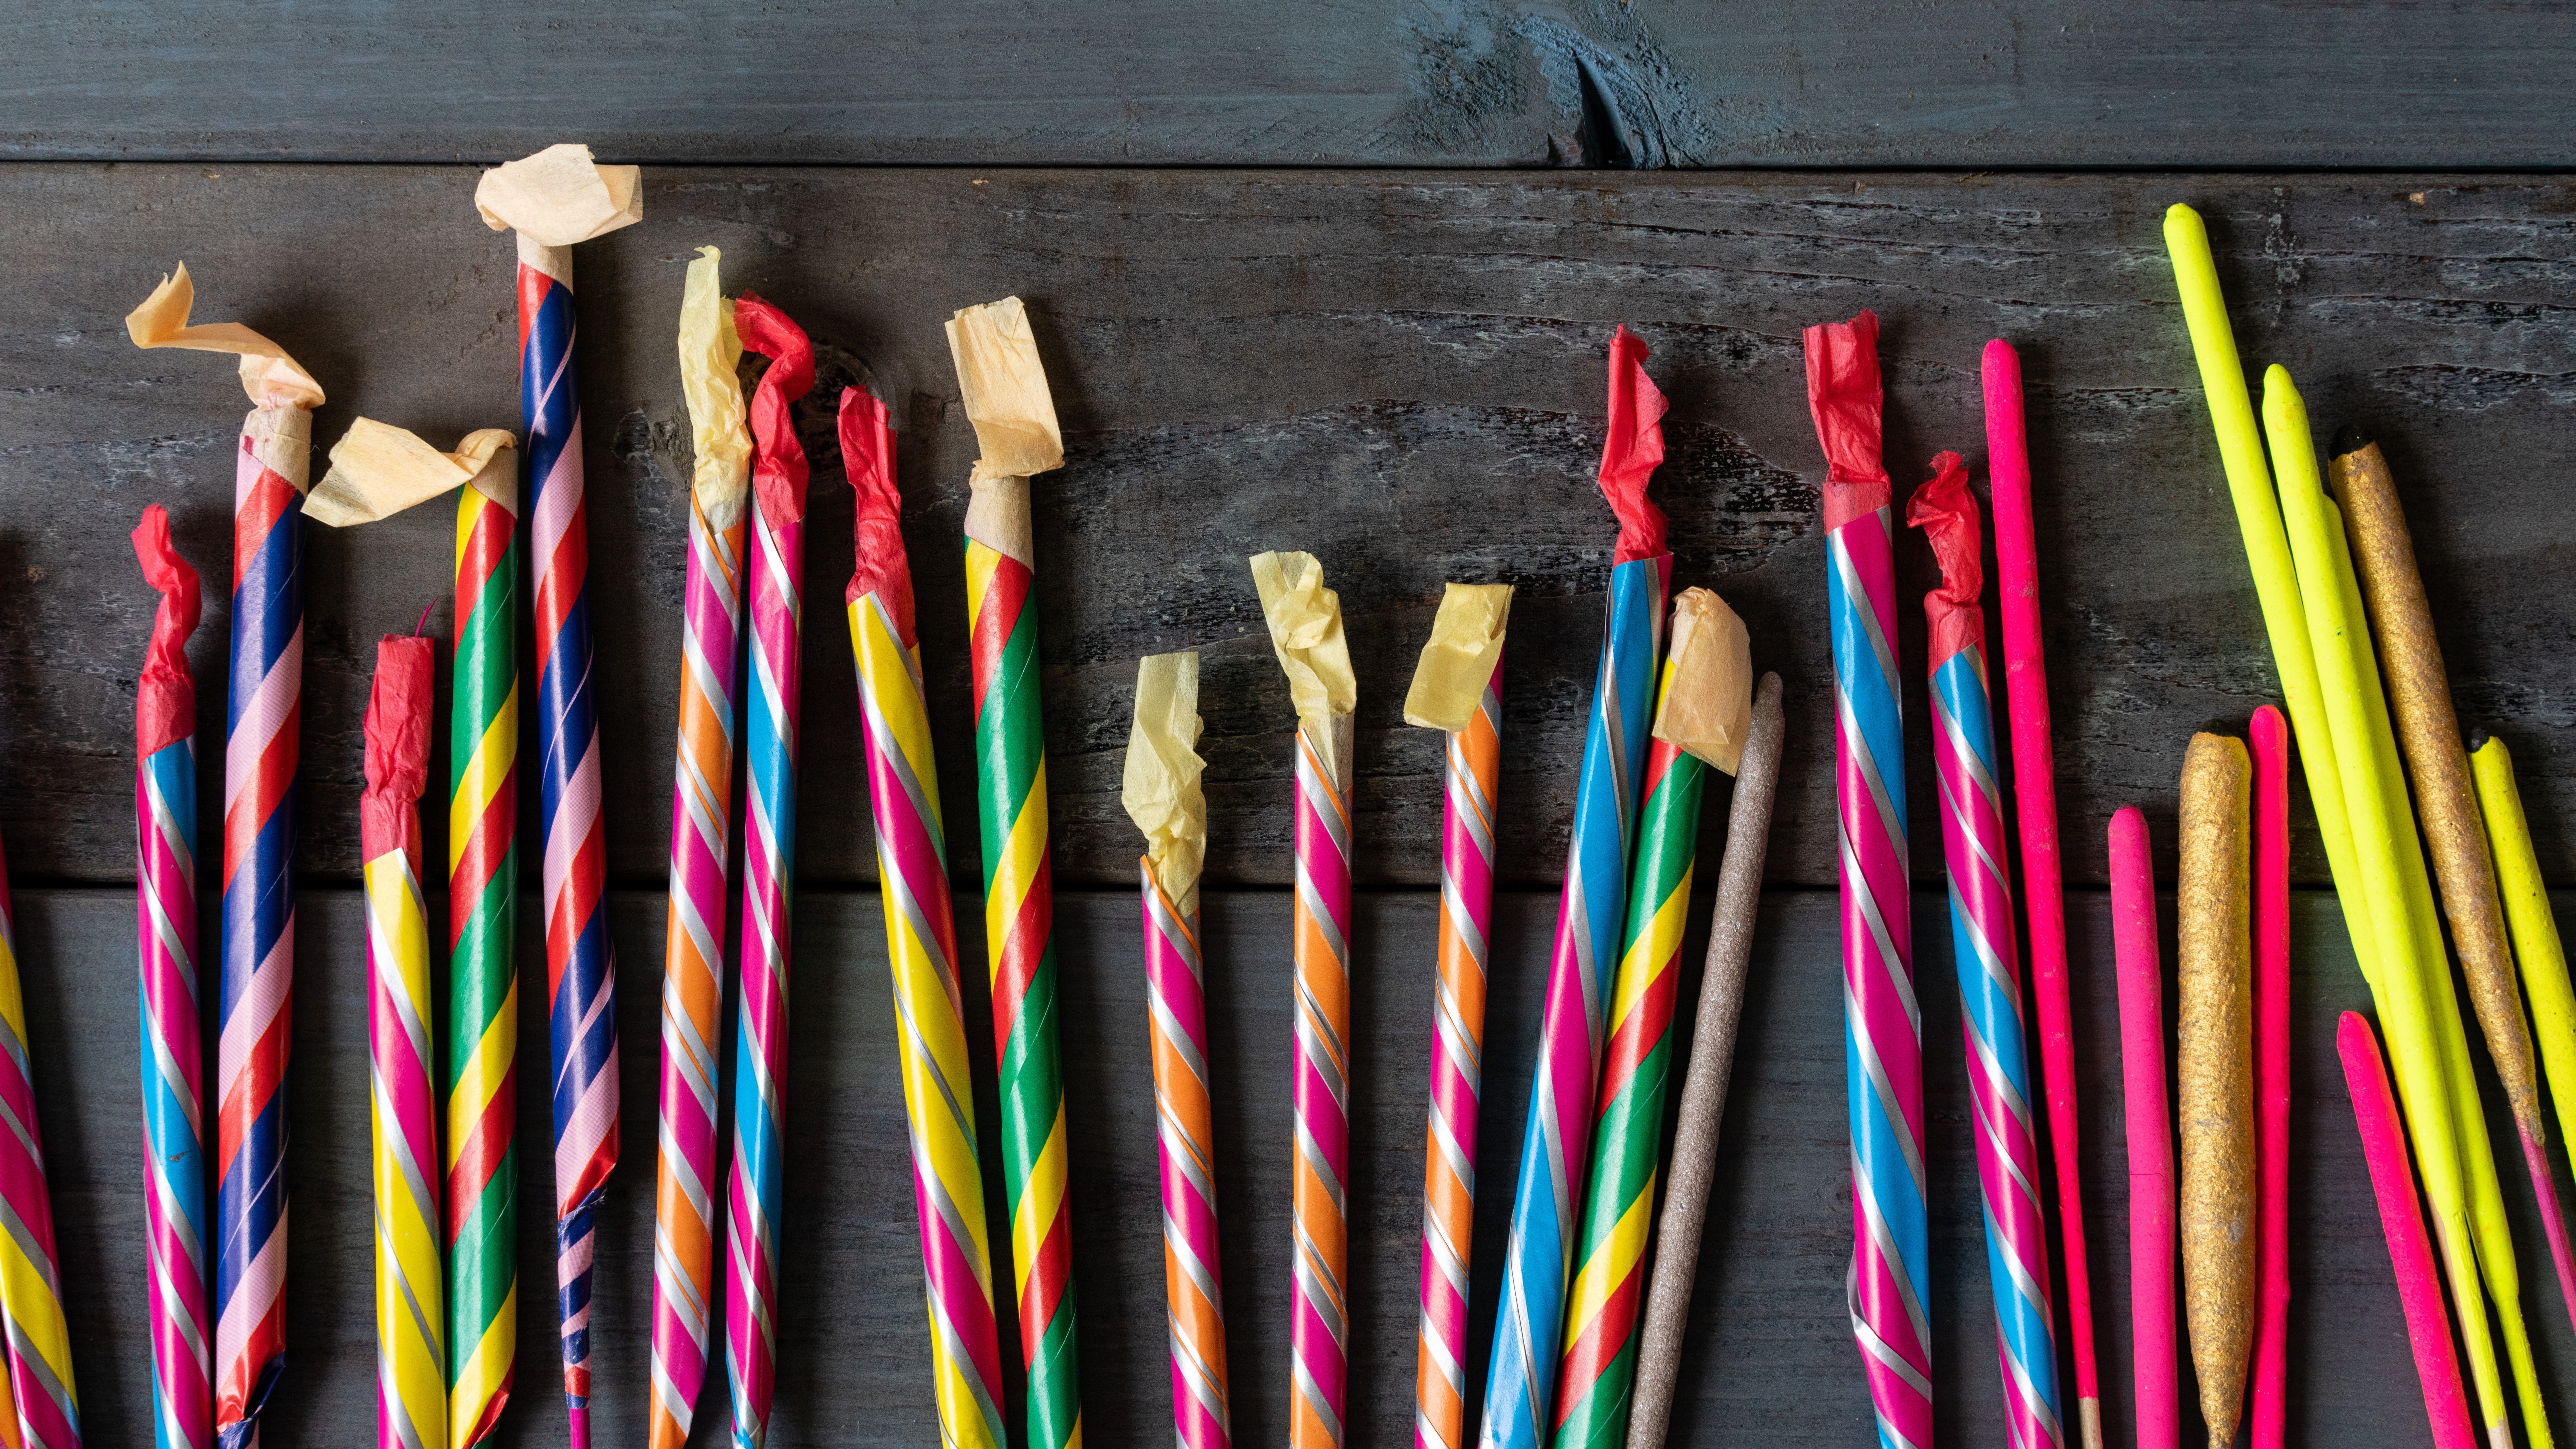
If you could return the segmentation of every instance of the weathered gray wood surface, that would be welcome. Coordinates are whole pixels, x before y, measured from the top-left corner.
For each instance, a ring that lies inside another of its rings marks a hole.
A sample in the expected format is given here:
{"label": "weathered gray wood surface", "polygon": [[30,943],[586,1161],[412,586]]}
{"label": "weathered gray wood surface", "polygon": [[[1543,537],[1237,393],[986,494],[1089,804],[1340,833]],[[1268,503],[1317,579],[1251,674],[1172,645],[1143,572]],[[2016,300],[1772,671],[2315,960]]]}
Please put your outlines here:
{"label": "weathered gray wood surface", "polygon": [[[1983,457],[1977,350],[2004,334],[2025,352],[2069,877],[2102,879],[2101,824],[2127,799],[2166,821],[2184,740],[2206,720],[2240,721],[2276,687],[2159,239],[2164,206],[2189,199],[2210,215],[2247,362],[2293,365],[2321,429],[2361,419],[2387,444],[2406,491],[2464,718],[2493,722],[2516,749],[2550,877],[2576,881],[2576,783],[2562,741],[2576,710],[2576,595],[2562,588],[2576,523],[2563,498],[2575,369],[2576,185],[2553,179],[2096,176],[2071,178],[649,170],[645,222],[578,252],[592,550],[613,877],[649,886],[665,863],[688,436],[671,341],[684,264],[699,243],[725,247],[728,285],[776,300],[817,339],[826,381],[804,416],[817,476],[810,538],[802,878],[863,883],[872,873],[844,622],[849,501],[828,427],[829,390],[863,370],[893,405],[957,877],[975,879],[959,521],[972,449],[939,324],[953,307],[1017,291],[1029,300],[1067,430],[1070,464],[1036,486],[1056,871],[1069,884],[1127,884],[1139,841],[1115,799],[1137,654],[1204,650],[1215,883],[1285,883],[1292,716],[1242,559],[1262,547],[1310,549],[1342,596],[1360,675],[1356,857],[1363,882],[1423,885],[1436,873],[1437,741],[1401,723],[1399,703],[1444,578],[1519,583],[1506,681],[1502,869],[1512,883],[1558,878],[1614,528],[1594,486],[1610,328],[1637,328],[1673,406],[1656,494],[1673,516],[1677,585],[1713,584],[1750,620],[1758,662],[1785,674],[1792,727],[1772,879],[1823,885],[1834,877],[1817,449],[1804,403],[1798,329],[1874,306],[1886,321],[1890,472],[1909,487],[1939,447]],[[0,266],[0,580],[0,826],[22,880],[115,881],[131,874],[130,699],[151,607],[124,538],[145,501],[166,500],[213,593],[197,647],[203,743],[220,737],[231,447],[244,401],[223,358],[132,349],[118,320],[178,258],[199,278],[199,317],[250,321],[285,342],[332,391],[315,431],[326,446],[361,412],[446,438],[516,419],[508,243],[473,218],[473,168],[58,167],[0,169]],[[447,618],[448,508],[310,541],[301,862],[314,882],[354,880],[360,720],[377,635]],[[1934,583],[1927,551],[1906,539],[1901,593]],[[1931,830],[1931,776],[1916,732],[1915,821]],[[1920,611],[1906,609],[1906,674],[1920,671]],[[2312,834],[2300,833],[2301,879],[2324,878]],[[221,752],[200,747],[211,801]]]}
{"label": "weathered gray wood surface", "polygon": [[1933,8],[1882,0],[1725,7],[1571,0],[1416,0],[1376,7],[1326,0],[1182,10],[1123,1],[1069,8],[987,1],[897,5],[506,3],[350,8],[150,1],[102,7],[24,7],[0,24],[0,145],[22,158],[497,161],[573,136],[622,159],[655,161],[1166,165],[1808,165],[2563,166],[2576,158],[2576,109],[2563,82],[2576,60],[2576,22],[2564,8],[2483,1],[2435,5],[1992,0]]}
{"label": "weathered gray wood surface", "polygon": [[[1842,1300],[1850,1236],[1834,907],[1829,892],[1774,895],[1758,939],[1677,1415],[1675,1444],[1849,1445],[1867,1438],[1868,1410]],[[786,1117],[791,1131],[776,1444],[926,1444],[934,1435],[881,920],[873,896],[837,892],[800,901]],[[19,937],[88,1441],[139,1444],[148,1436],[130,906],[111,891],[29,891],[19,897]],[[1092,1442],[1145,1445],[1166,1434],[1168,1399],[1141,964],[1133,896],[1079,893],[1059,902],[1084,1405]],[[2292,1403],[2294,1443],[2375,1444],[2420,1440],[2423,1414],[2331,1037],[2336,1012],[2367,1005],[2325,893],[2302,893],[2296,919]],[[306,892],[302,902],[294,1062],[289,1364],[267,1443],[342,1444],[373,1415],[361,917],[354,893]],[[1353,1443],[1393,1445],[1409,1434],[1434,905],[1424,892],[1363,895],[1356,947]],[[1284,1442],[1289,1103],[1285,895],[1222,892],[1208,902],[1223,1259],[1239,1443]],[[1929,1087],[1934,1322],[1943,1443],[1991,1442],[2002,1423],[1956,1005],[1941,898],[1923,893],[1915,910]],[[600,1442],[640,1442],[650,1276],[652,1102],[658,898],[620,895],[611,918],[623,947],[624,1153],[602,1229],[594,1339]],[[2124,1442],[2130,1416],[2125,1175],[2108,910],[2089,892],[2072,913],[2087,1201],[2107,1418]],[[1482,1356],[1519,1141],[1553,899],[1520,892],[1498,902],[1476,1258]],[[544,1074],[522,1062],[522,1359],[502,1445],[561,1443],[551,1304]],[[2548,1282],[2526,1184],[2503,1173],[2553,1400],[2576,1389],[2576,1340]],[[970,1041],[989,1043],[980,970],[969,967]],[[699,1442],[721,1442],[721,1384],[702,1405]],[[521,1041],[543,1061],[543,1009],[531,993]],[[1694,984],[1708,903],[1701,901],[1686,958]],[[2499,1141],[2509,1125],[2489,1087]]]}

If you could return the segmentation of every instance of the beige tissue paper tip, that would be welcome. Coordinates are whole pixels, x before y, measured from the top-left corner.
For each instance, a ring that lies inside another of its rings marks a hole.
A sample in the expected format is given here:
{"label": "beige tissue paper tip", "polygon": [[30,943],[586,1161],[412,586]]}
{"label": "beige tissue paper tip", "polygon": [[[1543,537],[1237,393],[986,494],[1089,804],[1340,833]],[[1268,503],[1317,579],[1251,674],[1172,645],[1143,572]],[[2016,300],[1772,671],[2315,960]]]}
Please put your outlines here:
{"label": "beige tissue paper tip", "polygon": [[1691,587],[1675,598],[1666,682],[1652,731],[1654,737],[1681,749],[1730,776],[1736,775],[1751,726],[1751,693],[1753,684],[1748,633],[1741,619],[1711,590]]}
{"label": "beige tissue paper tip", "polygon": [[1511,585],[1448,583],[1404,703],[1404,718],[1408,724],[1452,733],[1467,727],[1491,681],[1501,654],[1513,590]]}

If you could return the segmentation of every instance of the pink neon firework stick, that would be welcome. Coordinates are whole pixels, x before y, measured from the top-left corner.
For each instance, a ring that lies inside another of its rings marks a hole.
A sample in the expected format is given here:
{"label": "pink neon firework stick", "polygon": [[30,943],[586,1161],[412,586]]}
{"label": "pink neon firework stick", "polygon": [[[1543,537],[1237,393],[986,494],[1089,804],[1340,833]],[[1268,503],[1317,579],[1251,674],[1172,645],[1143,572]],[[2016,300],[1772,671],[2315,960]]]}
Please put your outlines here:
{"label": "pink neon firework stick", "polygon": [[2416,1182],[2377,1040],[2365,1019],[2348,1011],[2339,1023],[2338,1045],[2386,1236],[2436,1449],[2475,1449],[2480,1442],[2472,1427],[2437,1271],[2417,1196]]}
{"label": "pink neon firework stick", "polygon": [[2122,1036],[2122,1063],[2129,1187],[2129,1239],[2137,1449],[2178,1449],[2180,1439],[2175,1300],[2175,1181],[2167,1079],[2161,961],[2148,832],[2142,813],[2132,805],[2116,812],[2109,826],[2111,890]]}
{"label": "pink neon firework stick", "polygon": [[2254,883],[2251,928],[2255,970],[2254,1035],[2256,1063],[2258,1321],[2254,1352],[2251,1426],[2254,1449],[2283,1449],[2286,1430],[2286,1337],[2291,1289],[2287,1262],[2290,1104],[2288,809],[2289,731],[2281,712],[2267,704],[2254,713],[2249,730],[2254,776],[2252,806]]}

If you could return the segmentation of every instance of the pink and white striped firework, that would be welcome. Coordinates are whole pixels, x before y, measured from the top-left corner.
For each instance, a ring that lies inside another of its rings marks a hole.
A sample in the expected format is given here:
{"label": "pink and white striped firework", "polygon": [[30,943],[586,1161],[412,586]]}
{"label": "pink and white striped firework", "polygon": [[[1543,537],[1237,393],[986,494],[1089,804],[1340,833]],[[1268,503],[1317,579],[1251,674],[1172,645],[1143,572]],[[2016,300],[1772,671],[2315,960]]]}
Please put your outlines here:
{"label": "pink and white striped firework", "polygon": [[789,408],[814,385],[813,352],[804,333],[772,306],[747,294],[736,303],[736,327],[745,350],[771,359],[750,405],[756,499],[748,573],[751,642],[745,754],[747,760],[740,999],[733,1085],[734,1149],[727,1194],[726,1340],[736,1447],[758,1449],[765,1440],[774,1390],[779,1221],[782,1207],[783,1101],[788,1025],[788,959],[795,838],[795,772],[801,691],[800,638],[807,466]]}
{"label": "pink and white striped firework", "polygon": [[1925,1301],[1928,1261],[1921,1034],[1912,967],[1901,694],[1896,657],[1898,635],[1893,563],[1892,487],[1881,460],[1881,396],[1875,315],[1865,310],[1849,323],[1812,326],[1804,334],[1810,406],[1830,468],[1822,492],[1828,556],[1828,606],[1836,701],[1836,779],[1846,1020],[1846,1086],[1852,1150],[1854,1255],[1847,1284],[1851,1321],[1862,1355],[1882,1449],[1928,1449],[1933,1440],[1930,1331]]}
{"label": "pink and white striped firework", "polygon": [[1908,506],[1908,524],[1924,529],[1943,574],[1943,585],[1925,597],[1936,775],[1941,804],[1955,967],[1958,977],[1991,1290],[1995,1301],[2008,1443],[2015,1449],[2063,1449],[2045,1209],[2038,1195],[2038,1137],[2009,880],[2004,818],[1985,656],[1979,511],[1959,455],[1943,452],[1933,462],[1935,476],[1917,489]]}

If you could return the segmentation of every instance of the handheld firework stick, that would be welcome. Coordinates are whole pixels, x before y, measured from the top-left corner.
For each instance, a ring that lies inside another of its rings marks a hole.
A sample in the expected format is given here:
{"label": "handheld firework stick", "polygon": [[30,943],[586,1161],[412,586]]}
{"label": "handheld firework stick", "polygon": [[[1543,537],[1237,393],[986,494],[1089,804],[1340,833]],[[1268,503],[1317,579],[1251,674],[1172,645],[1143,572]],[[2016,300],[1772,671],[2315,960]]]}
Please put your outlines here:
{"label": "handheld firework stick", "polygon": [[1634,1396],[1626,1442],[1628,1449],[1660,1449],[1665,1439],[1679,1364],[1745,987],[1785,728],[1780,677],[1766,672],[1754,692],[1738,764],[1691,1052],[1678,1108],[1676,1135],[1657,1236],[1641,1336]]}
{"label": "handheld firework stick", "polygon": [[2338,636],[2310,642],[2309,606],[2333,611],[2335,590],[2321,586],[2314,602],[2304,597],[2283,512],[2283,495],[2275,490],[2200,217],[2179,203],[2168,210],[2164,231],[2184,314],[2307,784],[2355,957],[2391,1034],[2397,1077],[2419,1145],[2435,1237],[2460,1312],[2460,1323],[2489,1441],[2509,1442],[2510,1430],[2469,1227],[2469,1197],[2452,1122],[2448,1083],[2429,1005],[2407,966],[2414,934],[2378,917],[2403,917],[2403,897],[2384,843],[2372,849],[2366,874],[2363,839],[2377,815],[2346,804],[2345,754],[2367,758],[2366,731],[2355,720],[2333,723],[2321,671],[2331,663],[2341,679],[2353,680],[2352,652]]}
{"label": "handheld firework stick", "polygon": [[571,1445],[586,1449],[589,1442],[589,1330],[597,1212],[619,1151],[614,952],[606,924],[604,841],[577,377],[571,246],[640,220],[639,168],[596,166],[585,147],[566,143],[484,173],[476,192],[477,209],[489,228],[517,231],[521,401],[526,426],[535,610],[542,868],[553,1094],[558,1305]]}
{"label": "handheld firework stick", "polygon": [[1320,563],[1304,553],[1264,553],[1249,560],[1268,630],[1299,718],[1295,814],[1296,895],[1292,915],[1296,998],[1292,1207],[1296,1230],[1291,1333],[1291,1449],[1325,1449],[1342,1444],[1347,1381],[1347,1191],[1349,1178],[1350,904],[1350,769],[1356,689],[1336,593],[1324,588]]}
{"label": "handheld firework stick", "polygon": [[1464,1449],[1469,1277],[1499,776],[1501,660],[1512,587],[1448,583],[1404,703],[1407,723],[1444,732],[1445,783],[1432,1061],[1428,1121],[1417,1362],[1415,1439],[1418,1449]]}
{"label": "handheld firework stick", "polygon": [[857,495],[855,571],[846,594],[865,738],[866,763],[897,1020],[942,1445],[963,1449],[1004,1449],[1000,1355],[977,1141],[932,741],[922,688],[908,560],[899,529],[901,502],[894,475],[894,440],[883,403],[853,386],[843,392],[837,420],[846,468]]}
{"label": "handheld firework stick", "polygon": [[2337,439],[2327,474],[2343,515],[2359,580],[2377,633],[2400,744],[2415,791],[2445,918],[2450,924],[2471,1000],[2514,1119],[2565,1303],[2576,1312],[2576,1269],[2553,1178],[2532,1037],[2516,987],[2502,904],[2430,608],[2392,476],[2378,445],[2358,428],[2347,428]]}
{"label": "handheld firework stick", "polygon": [[2379,1049],[2368,1024],[2357,1013],[2345,1012],[2339,1022],[2338,1045],[2389,1250],[2436,1449],[2474,1449],[2478,1442],[2471,1426],[2438,1275],[2418,1203],[2415,1179]]}
{"label": "handheld firework stick", "polygon": [[2050,1449],[2064,1444],[2044,1207],[2038,1195],[2038,1138],[2024,1020],[1985,653],[1979,512],[1960,456],[1945,452],[1933,460],[1934,475],[1909,500],[1907,522],[1923,529],[1944,575],[1942,586],[1925,597],[1935,770],[1942,810],[1954,962],[1959,981],[1991,1290],[1995,1302],[2008,1443],[2019,1449]]}
{"label": "handheld firework stick", "polygon": [[801,689],[801,616],[807,464],[789,409],[814,383],[812,348],[802,330],[759,297],[744,295],[734,307],[742,349],[771,359],[750,403],[755,502],[747,571],[750,626],[749,695],[745,726],[746,792],[740,993],[733,1081],[734,1152],[728,1177],[725,1329],[735,1444],[765,1444],[774,1391],[778,1274],[777,1236],[782,1207],[783,1089],[787,1065],[791,900],[796,838],[795,781]]}
{"label": "handheld firework stick", "polygon": [[1750,645],[1742,623],[1713,592],[1695,587],[1677,596],[1648,758],[1620,961],[1611,1000],[1596,1125],[1559,1373],[1553,1443],[1563,1449],[1619,1449],[1626,1437],[1672,1049],[1671,1037],[1708,753],[1737,764],[1749,723]]}
{"label": "handheld firework stick", "polygon": [[[2426,1108],[2408,1119],[2422,1140],[2428,1177],[2439,1159],[2464,1203],[2463,1249],[2452,1262],[2454,1296],[2466,1306],[2481,1279],[2496,1308],[2517,1378],[2527,1430],[2536,1449],[2550,1442],[2520,1297],[2510,1230],[2428,879],[2341,521],[2320,479],[2304,406],[2285,370],[2275,365],[2266,374],[2264,413],[2287,532],[2298,567],[2355,845],[2381,951],[2381,969],[2398,1007],[2391,1024],[2403,1083],[2415,1072]],[[2473,1325],[2461,1314],[2482,1393],[2492,1387],[2490,1437],[2504,1428],[2504,1408],[2482,1309]],[[2443,1160],[2438,1143],[2445,1136],[2456,1155]]]}
{"label": "handheld firework stick", "polygon": [[2172,1131],[2168,1100],[2160,951],[2149,841],[2145,818],[2135,806],[2123,806],[2108,826],[2111,892],[2122,1039],[2123,1098],[2129,1196],[2129,1245],[2137,1449],[2180,1449],[2175,1291],[2176,1196]]}
{"label": "handheld firework stick", "polygon": [[2278,710],[2267,704],[2254,711],[2248,733],[2252,765],[2250,937],[2254,963],[2253,1036],[2256,1070],[2257,1220],[2257,1319],[2252,1358],[2251,1430],[2254,1449],[2283,1449],[2286,1434],[2287,1334],[2291,1291],[2288,1265],[2290,1082],[2288,726]]}
{"label": "handheld firework stick", "polygon": [[244,421],[236,464],[233,597],[225,787],[216,1172],[214,1422],[223,1449],[242,1449],[256,1440],[258,1419],[283,1365],[286,1250],[286,1075],[292,999],[294,782],[298,758],[303,640],[300,505],[308,474],[312,409],[325,400],[320,386],[276,344],[241,324],[187,324],[194,292],[183,264],[126,319],[130,338],[141,348],[169,346],[237,354],[243,386],[256,406]]}
{"label": "handheld firework stick", "polygon": [[437,1097],[433,1081],[432,990],[427,921],[420,879],[422,847],[418,800],[426,788],[432,700],[433,646],[427,638],[388,636],[381,641],[364,728],[365,789],[360,806],[363,876],[368,916],[368,1015],[377,1353],[378,1446],[382,1449],[409,1449],[446,1443],[448,1437],[440,1193]]}
{"label": "handheld firework stick", "polygon": [[2065,1302],[2072,1343],[2078,1425],[2083,1449],[2102,1449],[2098,1379],[2080,1171],[2080,1150],[2052,735],[2040,607],[2030,462],[2025,431],[2020,361],[2009,341],[1990,339],[1982,356],[1982,379],[1998,569],[1997,588],[2013,755],[2014,819],[2021,857],[2033,1004],[2039,1021],[2040,1063],[2055,1176],[2054,1191],[2066,1272]]}
{"label": "handheld firework stick", "polygon": [[2187,1321],[2203,1416],[2213,1444],[2231,1444],[2239,1421],[2254,1332],[2254,1278],[2256,1262],[2250,910],[2250,766],[2241,741],[2203,732],[2192,737],[2181,779],[2179,934],[2180,1222]]}
{"label": "handheld firework stick", "polygon": [[441,453],[409,432],[361,418],[331,451],[332,468],[305,501],[307,517],[334,527],[378,520],[453,489],[458,492],[448,863],[450,942],[444,1206],[446,1425],[454,1449],[474,1444],[491,1433],[511,1392],[516,1344],[515,962],[517,683],[515,628],[518,554],[515,438],[501,429],[468,434],[454,454]]}
{"label": "handheld firework stick", "polygon": [[2510,753],[2503,741],[2478,730],[2469,737],[2469,756],[2480,810],[2499,881],[2501,895],[2563,1136],[2576,1142],[2576,988],[2571,986],[2564,952],[2513,773]]}
{"label": "handheld firework stick", "polygon": [[1646,497],[1648,481],[1664,456],[1660,422],[1668,403],[1644,372],[1648,349],[1622,326],[1610,344],[1608,429],[1599,479],[1621,529],[1612,557],[1609,605],[1579,777],[1572,833],[1551,955],[1531,1102],[1523,1136],[1479,1443],[1489,1449],[1538,1449],[1547,1439],[1574,1240],[1578,1164],[1588,1163],[1603,1026],[1623,923],[1635,801],[1643,766],[1670,569],[1663,512]]}
{"label": "handheld firework stick", "polygon": [[1063,454],[1055,411],[1022,302],[1014,297],[957,311],[946,326],[965,406],[979,443],[964,531],[988,955],[999,1083],[1000,1140],[1027,1395],[1027,1430],[1030,1449],[1067,1449],[1081,1440],[1067,1161],[1067,1129],[1057,1028],[1057,964],[1052,942],[1052,885],[1029,477],[1062,466]]}
{"label": "handheld firework stick", "polygon": [[1179,1449],[1227,1449],[1232,1440],[1219,1254],[1204,971],[1198,932],[1198,882],[1206,846],[1206,803],[1201,783],[1204,762],[1194,751],[1203,724],[1197,712],[1198,656],[1186,652],[1145,657],[1140,662],[1135,707],[1122,785],[1122,805],[1148,841],[1140,865],[1167,1307],[1173,1425]]}
{"label": "handheld firework stick", "polygon": [[155,1441],[163,1449],[212,1449],[212,1387],[209,1375],[204,1141],[202,1123],[202,1029],[198,1001],[194,843],[197,822],[194,741],[196,695],[184,649],[200,618],[199,576],[172,548],[166,511],[155,503],[146,508],[132,539],[146,579],[161,595],[137,691],[138,996],[146,1158],[146,1233]]}
{"label": "handheld firework stick", "polygon": [[24,1004],[14,940],[14,912],[5,883],[5,863],[0,863],[0,1106],[13,1125],[0,1148],[0,1205],[8,1213],[11,1229],[0,1244],[0,1311],[5,1313],[9,1352],[9,1391],[0,1411],[10,1410],[11,1443],[32,1449],[80,1445],[81,1435],[44,1160],[36,1114]]}
{"label": "handheld firework stick", "polygon": [[1848,1279],[1849,1313],[1865,1367],[1882,1449],[1927,1445],[1932,1440],[1930,1335],[1924,1300],[1929,1277],[1920,1027],[1913,987],[1901,696],[1896,670],[1892,487],[1881,461],[1881,388],[1876,354],[1877,318],[1865,310],[1849,323],[1810,327],[1805,334],[1808,394],[1829,470],[1822,494],[1828,553],[1828,604],[1836,695],[1836,794],[1841,833],[1841,933],[1845,982],[1847,1099],[1852,1146],[1854,1254]]}
{"label": "handheld firework stick", "polygon": [[733,307],[720,295],[720,251],[709,245],[687,267],[677,345],[694,446],[685,586],[657,1106],[658,1123],[649,1449],[683,1449],[707,1375],[712,1321],[719,1069],[715,1054],[720,1029],[730,821],[743,615],[745,519],[752,445],[737,370],[741,352]]}

